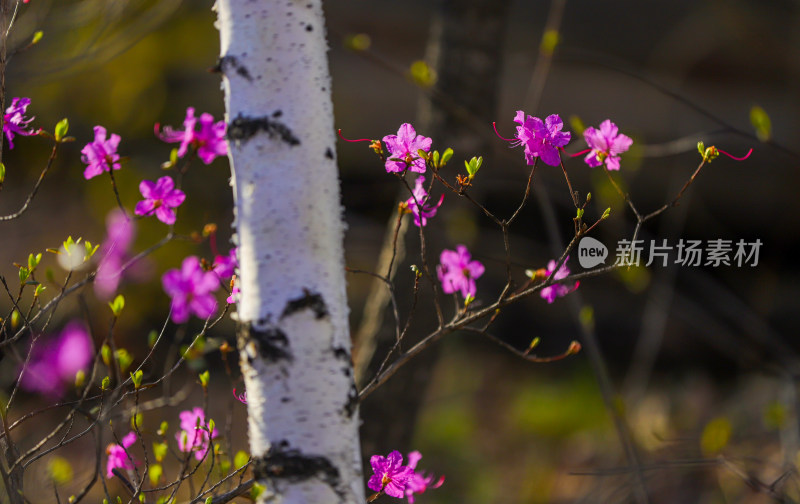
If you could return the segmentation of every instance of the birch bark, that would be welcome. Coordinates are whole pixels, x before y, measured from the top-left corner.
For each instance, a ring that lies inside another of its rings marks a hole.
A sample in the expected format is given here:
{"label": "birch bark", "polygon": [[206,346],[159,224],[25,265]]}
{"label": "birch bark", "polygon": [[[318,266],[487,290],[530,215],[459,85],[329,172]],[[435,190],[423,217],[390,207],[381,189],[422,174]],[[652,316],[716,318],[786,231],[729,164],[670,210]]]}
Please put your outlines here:
{"label": "birch bark", "polygon": [[236,219],[241,296],[238,306],[238,348],[247,391],[249,440],[256,478],[269,489],[262,501],[303,504],[364,503],[359,449],[357,392],[353,383],[342,249],[343,228],[338,181],[325,30],[321,0],[218,0],[217,8],[221,45],[220,62],[225,96]]}

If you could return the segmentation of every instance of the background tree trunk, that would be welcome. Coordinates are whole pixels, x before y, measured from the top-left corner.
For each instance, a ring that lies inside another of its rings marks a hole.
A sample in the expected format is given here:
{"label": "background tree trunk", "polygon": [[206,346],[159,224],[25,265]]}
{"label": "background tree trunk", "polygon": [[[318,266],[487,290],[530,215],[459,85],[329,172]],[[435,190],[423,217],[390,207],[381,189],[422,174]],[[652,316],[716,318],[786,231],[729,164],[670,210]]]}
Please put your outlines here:
{"label": "background tree trunk", "polygon": [[364,503],[359,449],[357,395],[352,376],[342,246],[343,232],[324,21],[321,0],[219,0],[217,4],[221,46],[220,69],[223,73],[236,217],[241,297],[238,307],[238,347],[247,391],[249,440],[256,478],[282,503]]}

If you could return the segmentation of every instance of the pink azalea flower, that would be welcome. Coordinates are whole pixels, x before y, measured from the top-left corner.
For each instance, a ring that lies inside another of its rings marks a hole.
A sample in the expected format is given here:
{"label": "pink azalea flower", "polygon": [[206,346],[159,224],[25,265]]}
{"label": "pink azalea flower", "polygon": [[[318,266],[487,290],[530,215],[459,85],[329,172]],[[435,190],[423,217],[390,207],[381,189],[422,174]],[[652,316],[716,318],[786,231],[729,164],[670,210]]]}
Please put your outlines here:
{"label": "pink azalea flower", "polygon": [[432,139],[421,135],[417,135],[415,130],[412,125],[408,123],[403,123],[399,129],[397,135],[388,135],[383,138],[383,142],[389,154],[385,164],[385,168],[388,173],[400,173],[408,169],[415,172],[422,173],[426,172],[426,166],[425,161],[419,157],[418,150],[429,152],[432,144]]}
{"label": "pink azalea flower", "polygon": [[29,98],[20,98],[14,97],[11,104],[5,111],[3,123],[3,132],[6,136],[10,149],[14,149],[13,139],[15,135],[29,136],[37,134],[39,130],[28,129],[28,125],[35,117],[25,118],[27,106],[32,102]]}
{"label": "pink azalea flower", "polygon": [[414,504],[415,500],[414,494],[419,494],[423,493],[429,488],[439,488],[443,483],[445,478],[442,476],[433,484],[434,477],[432,475],[428,476],[421,472],[416,471],[417,464],[422,457],[419,451],[414,451],[408,454],[409,461],[408,466],[414,471],[407,483],[405,494],[408,500],[409,504]]}
{"label": "pink azalea flower", "polygon": [[[572,288],[562,284],[554,284],[544,288],[540,292],[540,296],[548,301],[548,303],[553,303],[556,298],[565,296],[578,288],[580,282],[576,282]],[[568,256],[554,276],[554,280],[560,280],[568,276],[570,272],[566,265],[569,258]],[[546,273],[546,277],[550,276],[555,268],[556,264],[556,260],[550,260],[547,266]]]}
{"label": "pink azalea flower", "polygon": [[232,304],[237,303],[239,299],[240,289],[238,285],[234,285],[229,296],[226,299],[227,304]]}
{"label": "pink azalea flower", "polygon": [[529,115],[526,117],[524,112],[520,110],[516,114],[514,122],[518,123],[516,138],[512,146],[524,145],[527,165],[533,165],[536,157],[541,158],[543,162],[551,166],[559,166],[560,160],[558,148],[565,146],[570,140],[571,136],[570,132],[562,132],[563,122],[557,114],[549,115],[544,122],[540,119]]}
{"label": "pink azalea flower", "polygon": [[174,182],[172,178],[167,175],[158,179],[155,183],[148,180],[143,180],[139,185],[140,192],[145,199],[137,203],[135,207],[135,212],[137,215],[144,216],[155,214],[159,220],[168,225],[175,224],[176,216],[174,209],[185,201],[185,192],[174,188]]}
{"label": "pink azalea flower", "polygon": [[235,247],[230,250],[228,256],[216,255],[213,262],[213,271],[222,279],[226,279],[232,277],[235,271],[235,268],[238,267],[237,254],[238,249]]}
{"label": "pink azalea flower", "polygon": [[607,170],[619,170],[620,166],[619,154],[628,150],[634,141],[631,138],[623,134],[618,134],[618,127],[608,119],[600,123],[600,129],[598,130],[592,127],[587,128],[584,132],[584,137],[588,145],[593,150],[585,157],[585,162],[591,167],[598,167],[605,163]]}
{"label": "pink azalea flower", "polygon": [[95,137],[94,141],[88,144],[81,150],[82,156],[82,162],[88,165],[84,172],[84,176],[87,180],[99,175],[112,169],[119,170],[121,166],[118,162],[120,157],[117,153],[117,148],[121,138],[116,134],[112,134],[110,138],[106,139],[107,133],[105,128],[101,126],[95,126],[94,131]]}
{"label": "pink azalea flower", "polygon": [[195,131],[198,120],[194,115],[194,107],[188,107],[186,114],[183,131],[175,130],[167,125],[161,133],[158,125],[156,124],[155,133],[164,141],[170,143],[180,142],[178,156],[183,157],[187,152],[189,146],[196,148],[198,156],[205,164],[209,164],[218,156],[227,156],[227,145],[225,140],[226,126],[224,121],[219,121],[215,123],[212,114],[202,113],[199,120],[200,126],[200,132]]}
{"label": "pink azalea flower", "polygon": [[412,468],[402,465],[402,456],[399,451],[394,450],[386,457],[378,455],[374,455],[369,459],[374,473],[370,478],[368,482],[368,487],[377,492],[383,491],[387,495],[392,497],[401,498],[405,496],[406,485],[414,472]]}
{"label": "pink azalea flower", "polygon": [[107,465],[107,473],[106,475],[109,479],[114,477],[113,469],[117,469],[132,470],[136,462],[125,450],[132,446],[137,439],[137,434],[131,430],[121,441],[123,445],[115,444],[109,444],[106,450],[108,456]]}
{"label": "pink azalea flower", "polygon": [[26,366],[20,380],[20,386],[25,390],[42,394],[52,398],[60,398],[64,393],[67,387],[74,382],[77,371],[86,370],[93,356],[92,341],[85,327],[81,322],[73,321],[66,325],[59,335],[55,338],[35,346],[31,352],[31,357]]}
{"label": "pink azalea flower", "polygon": [[233,390],[233,394],[235,398],[239,401],[244,404],[247,404],[247,400],[246,391],[242,392],[243,393],[237,395],[235,387]]}
{"label": "pink azalea flower", "polygon": [[465,299],[469,296],[475,296],[477,291],[475,281],[475,279],[481,276],[484,272],[484,266],[477,260],[471,262],[471,256],[465,245],[458,245],[455,251],[446,249],[441,252],[440,259],[440,265],[437,266],[437,273],[443,289],[444,293],[453,293],[459,290]]}
{"label": "pink azalea flower", "polygon": [[176,434],[179,450],[186,453],[195,451],[195,458],[200,461],[205,457],[210,445],[210,440],[218,436],[217,428],[214,428],[209,439],[209,434],[207,430],[207,424],[203,410],[198,407],[183,411],[179,414],[181,431]]}
{"label": "pink azalea flower", "polygon": [[109,299],[116,291],[123,275],[121,269],[128,257],[128,252],[135,235],[135,223],[130,219],[119,209],[113,209],[106,218],[106,237],[99,248],[100,260],[94,282],[95,293],[102,299]]}
{"label": "pink azalea flower", "polygon": [[181,269],[171,269],[162,276],[162,283],[165,291],[172,299],[171,305],[172,311],[171,319],[177,323],[182,323],[187,321],[191,312],[201,318],[207,318],[217,310],[217,302],[212,293],[219,287],[219,281],[216,273],[204,271],[199,260],[196,256],[190,256],[184,259]]}
{"label": "pink azalea flower", "polygon": [[428,218],[435,216],[443,201],[444,195],[441,196],[437,204],[433,205],[429,204],[429,196],[423,186],[425,179],[423,176],[419,176],[416,181],[412,197],[405,201],[405,204],[414,216],[414,222],[418,227],[425,226]]}

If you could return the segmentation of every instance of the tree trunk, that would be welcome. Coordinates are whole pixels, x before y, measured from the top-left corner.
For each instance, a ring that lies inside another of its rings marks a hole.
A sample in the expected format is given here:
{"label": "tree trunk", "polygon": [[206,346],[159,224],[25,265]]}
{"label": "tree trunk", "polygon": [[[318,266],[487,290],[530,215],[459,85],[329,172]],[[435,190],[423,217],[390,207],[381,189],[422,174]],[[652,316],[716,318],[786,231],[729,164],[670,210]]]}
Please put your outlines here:
{"label": "tree trunk", "polygon": [[238,245],[240,295],[237,339],[247,392],[249,440],[256,479],[267,487],[267,496],[277,497],[273,502],[305,504],[364,503],[359,450],[357,393],[353,383],[342,249],[343,232],[324,21],[321,0],[217,0],[221,48],[219,68],[223,72]]}

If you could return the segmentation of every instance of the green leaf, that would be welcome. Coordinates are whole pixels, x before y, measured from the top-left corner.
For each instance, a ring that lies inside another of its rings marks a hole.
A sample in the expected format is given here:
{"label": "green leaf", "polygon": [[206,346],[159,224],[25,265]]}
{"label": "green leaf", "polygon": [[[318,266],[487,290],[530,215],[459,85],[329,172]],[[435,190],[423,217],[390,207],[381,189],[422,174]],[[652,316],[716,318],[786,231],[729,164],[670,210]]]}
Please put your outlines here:
{"label": "green leaf", "polygon": [[112,312],[115,317],[119,317],[125,305],[125,301],[124,296],[120,294],[115,297],[113,301],[108,303],[109,307],[111,308]]}
{"label": "green leaf", "polygon": [[81,387],[85,384],[86,374],[84,370],[78,370],[75,375],[75,378],[74,383],[76,388],[80,388]]}
{"label": "green leaf", "polygon": [[41,31],[36,31],[33,35],[32,39],[30,44],[33,45],[37,44],[43,37],[43,31],[39,30]]}
{"label": "green leaf", "polygon": [[74,473],[71,464],[66,458],[58,456],[52,456],[48,462],[47,467],[48,475],[53,482],[60,485],[66,484],[73,480]]}
{"label": "green leaf", "polygon": [[205,504],[212,504],[213,502],[213,498],[212,496],[208,496],[205,500]]}
{"label": "green leaf", "polygon": [[755,130],[756,136],[763,142],[768,141],[771,137],[771,121],[769,116],[765,110],[761,107],[755,104],[750,111],[750,121]]}
{"label": "green leaf", "polygon": [[143,376],[143,372],[142,370],[138,370],[134,372],[129,373],[133,382],[135,389],[139,389],[141,386]]}
{"label": "green leaf", "polygon": [[39,264],[42,258],[42,253],[39,253],[35,255],[31,253],[28,258],[28,266],[31,271],[35,269]]}
{"label": "green leaf", "polygon": [[234,468],[238,469],[245,466],[249,462],[250,458],[249,454],[244,451],[239,450],[234,457]]}
{"label": "green leaf", "polygon": [[437,150],[433,152],[433,162],[434,166],[438,168],[440,165],[439,163],[440,159],[440,155],[438,151],[439,150]]}
{"label": "green leaf", "polygon": [[101,384],[101,390],[107,390],[110,386],[110,378],[111,377],[107,376],[103,378]]}
{"label": "green leaf", "polygon": [[209,381],[210,376],[208,370],[205,371],[199,374],[199,377],[201,385],[204,389],[207,388]]}
{"label": "green leaf", "polygon": [[708,457],[713,456],[718,454],[727,446],[731,436],[732,428],[730,421],[723,417],[717,417],[709,422],[705,427],[701,436],[701,450],[704,455]]}
{"label": "green leaf", "polygon": [[38,284],[35,289],[34,292],[34,296],[38,298],[46,287],[44,285],[40,284]]}
{"label": "green leaf", "polygon": [[87,261],[91,259],[98,249],[99,248],[99,244],[93,246],[91,242],[87,241],[85,243],[85,248],[84,261]]}
{"label": "green leaf", "polygon": [[581,219],[583,216],[585,212],[586,211],[582,208],[578,208],[576,211],[576,217],[577,219]]}
{"label": "green leaf", "polygon": [[157,462],[161,462],[165,457],[168,451],[168,445],[166,442],[158,443],[153,442],[153,453],[155,458]]}
{"label": "green leaf", "polygon": [[447,162],[451,159],[454,153],[453,149],[452,148],[448,148],[443,152],[441,160],[441,166],[445,166]]}
{"label": "green leaf", "polygon": [[601,219],[605,219],[609,217],[611,210],[611,209],[609,206],[604,212],[601,217]]}
{"label": "green leaf", "polygon": [[215,427],[215,423],[213,419],[209,419],[208,424],[208,428],[209,432],[213,432]]}
{"label": "green leaf", "polygon": [[162,421],[160,425],[159,429],[157,432],[158,435],[162,436],[166,435],[167,431],[168,431],[169,425],[167,421]]}
{"label": "green leaf", "polygon": [[2,163],[0,163],[0,185],[4,182],[6,171],[5,165]]}
{"label": "green leaf", "polygon": [[11,321],[12,329],[16,329],[19,325],[21,319],[21,315],[17,309],[13,309],[11,316]]}
{"label": "green leaf", "polygon": [[55,138],[57,142],[61,142],[66,135],[68,131],[69,127],[69,123],[67,118],[60,120],[55,127]]}
{"label": "green leaf", "polygon": [[152,464],[149,468],[149,476],[150,482],[153,487],[157,486],[163,474],[163,470],[161,464]]}
{"label": "green leaf", "polygon": [[25,283],[28,278],[30,274],[30,270],[28,268],[24,267],[20,267],[19,270],[19,275],[20,283],[21,285]]}
{"label": "green leaf", "polygon": [[412,63],[410,67],[410,76],[413,82],[421,87],[426,88],[432,87],[435,83],[437,78],[436,71],[432,68],[423,60],[417,60]]}
{"label": "green leaf", "polygon": [[481,166],[483,161],[482,156],[480,157],[472,157],[469,162],[465,161],[465,165],[470,179],[474,178],[475,174],[477,173]]}
{"label": "green leaf", "polygon": [[697,149],[701,156],[705,157],[705,147],[704,142],[700,141],[697,144]]}
{"label": "green leaf", "polygon": [[155,345],[158,338],[158,332],[154,330],[151,330],[148,334],[148,347],[152,349]]}

